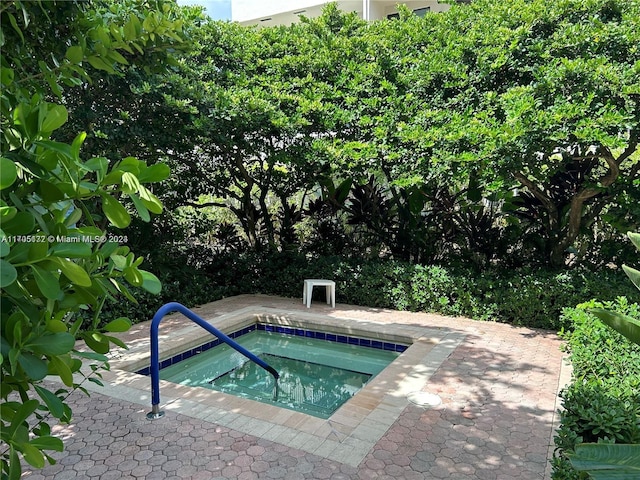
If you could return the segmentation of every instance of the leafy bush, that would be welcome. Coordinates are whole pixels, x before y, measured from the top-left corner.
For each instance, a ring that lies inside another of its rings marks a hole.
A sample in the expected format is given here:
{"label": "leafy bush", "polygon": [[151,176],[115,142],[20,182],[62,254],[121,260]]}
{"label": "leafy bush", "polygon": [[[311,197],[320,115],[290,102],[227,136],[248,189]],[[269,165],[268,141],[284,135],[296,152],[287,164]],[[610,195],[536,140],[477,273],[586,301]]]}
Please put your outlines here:
{"label": "leafy bush", "polygon": [[[170,2],[157,1],[153,7],[136,2],[29,2],[2,2],[0,38],[1,55],[0,143],[0,478],[19,479],[23,462],[37,468],[56,461],[46,452],[63,450],[63,440],[53,435],[49,421],[69,422],[73,413],[65,400],[70,390],[85,391],[84,379],[98,383],[101,369],[108,368],[106,355],[113,344],[123,348],[124,344],[110,333],[126,331],[131,324],[127,318],[108,317],[102,309],[106,298],[116,298],[121,302],[134,301],[130,289],[138,286],[152,293],[162,288],[155,275],[139,268],[144,260],[125,246],[121,230],[130,224],[132,211],[145,221],[162,211],[162,204],[151,191],[152,185],[169,177],[170,169],[160,161],[151,166],[132,157],[110,160],[100,155],[87,157],[83,145],[88,133],[74,133],[69,142],[55,141],[57,132],[70,118],[64,99],[74,96],[71,89],[99,79],[101,74],[120,74],[124,68],[151,67],[163,69],[183,39],[183,22]],[[59,377],[66,387],[52,392],[41,381],[50,374]],[[82,339],[92,352],[74,350],[76,341]],[[152,25],[155,30],[141,29],[141,25]]]}
{"label": "leafy bush", "polygon": [[[415,311],[425,311],[555,330],[571,326],[570,320],[561,316],[564,307],[581,303],[595,297],[613,301],[620,292],[632,299],[638,297],[637,292],[620,272],[612,271],[596,273],[584,271],[571,271],[559,273],[546,270],[485,271],[481,274],[469,269],[417,265],[393,260],[344,258],[339,256],[309,257],[292,251],[273,251],[218,254],[202,246],[183,251],[170,268],[156,268],[154,258],[148,259],[165,286],[160,297],[154,298],[152,304],[145,304],[146,297],[134,311],[127,310],[128,316],[143,320],[149,319],[162,302],[178,301],[188,306],[194,306],[228,296],[246,293],[259,293],[289,297],[301,297],[302,279],[307,278],[330,278],[337,282],[337,298],[339,302],[373,307]],[[163,261],[172,256],[161,252]]]}
{"label": "leafy bush", "polygon": [[640,346],[633,343],[595,318],[586,310],[596,307],[602,307],[628,315],[634,318],[640,318],[640,305],[630,302],[623,296],[612,302],[587,302],[575,308],[564,309],[562,322],[573,326],[572,330],[561,334],[566,341],[573,367],[573,383],[564,389],[561,394],[564,409],[561,414],[562,425],[558,430],[555,440],[557,451],[553,462],[555,479],[572,479],[589,478],[584,474],[579,474],[569,464],[566,454],[574,451],[577,444],[585,442],[608,442],[636,444],[640,443]]}

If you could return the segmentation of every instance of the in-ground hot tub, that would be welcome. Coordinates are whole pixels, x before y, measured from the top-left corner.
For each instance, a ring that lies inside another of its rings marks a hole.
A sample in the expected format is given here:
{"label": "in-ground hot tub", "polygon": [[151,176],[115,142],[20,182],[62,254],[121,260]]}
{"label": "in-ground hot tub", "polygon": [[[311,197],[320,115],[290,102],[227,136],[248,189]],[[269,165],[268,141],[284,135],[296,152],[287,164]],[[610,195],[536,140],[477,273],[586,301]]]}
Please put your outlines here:
{"label": "in-ground hot tub", "polygon": [[[242,308],[222,314],[210,312],[208,305],[193,311],[227,334],[262,324],[273,329],[295,329],[345,337],[347,343],[361,340],[386,344],[400,345],[404,352],[396,351],[397,357],[352,395],[327,418],[323,418],[215,390],[208,387],[183,385],[166,380],[160,380],[161,408],[168,412],[175,412],[198,418],[251,435],[280,443],[354,466],[358,464],[409,404],[407,394],[423,389],[431,375],[464,338],[464,334],[440,328],[430,328],[417,324],[396,324],[349,318],[347,312],[333,310],[328,314],[319,314],[291,306],[289,300],[264,297],[268,307],[256,306]],[[124,340],[131,347],[111,360],[111,371],[103,373],[107,389],[95,388],[99,392],[145,405],[148,412],[151,401],[149,377],[135,373],[149,367],[149,321],[135,326]],[[216,340],[213,336],[177,313],[166,318],[160,328],[160,359],[166,366],[176,358]],[[282,303],[282,308],[273,308],[278,303]],[[385,314],[380,310],[374,317]],[[158,422],[171,421],[165,417]]]}
{"label": "in-ground hot tub", "polygon": [[[228,336],[273,367],[280,375],[278,380],[261,367],[219,340],[213,340],[164,360],[160,364],[160,379],[184,385],[207,388],[305,413],[321,418],[327,418],[408,348],[405,344],[307,329],[281,326],[258,322],[233,332]],[[148,376],[151,369],[147,367],[136,372]]]}

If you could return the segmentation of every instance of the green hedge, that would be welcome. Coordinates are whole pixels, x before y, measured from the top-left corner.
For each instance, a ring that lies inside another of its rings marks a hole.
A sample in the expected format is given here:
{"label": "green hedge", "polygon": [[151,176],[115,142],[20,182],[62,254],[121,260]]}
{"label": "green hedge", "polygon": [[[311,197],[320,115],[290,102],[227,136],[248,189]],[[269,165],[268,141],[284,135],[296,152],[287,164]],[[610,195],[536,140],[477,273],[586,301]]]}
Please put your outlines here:
{"label": "green hedge", "polygon": [[[563,404],[560,427],[555,438],[556,452],[553,461],[554,472],[553,479],[570,480],[588,478],[585,474],[576,472],[566,458],[565,454],[574,450],[576,443],[605,441],[619,443],[640,443],[640,346],[631,342],[587,312],[588,308],[604,305],[594,302],[581,304],[578,308],[568,308],[563,311],[562,321],[573,326],[572,330],[561,334],[566,341],[566,347],[570,355],[573,368],[573,381],[561,393]],[[630,304],[626,298],[621,297],[615,302],[605,302],[604,308],[618,311],[640,319],[640,304]]]}
{"label": "green hedge", "polygon": [[[127,305],[125,311],[118,305],[111,305],[111,314],[126,315],[138,321],[148,320],[163,303],[177,301],[190,307],[230,296],[246,293],[259,293],[289,297],[301,297],[303,278],[328,278],[337,281],[337,301],[356,305],[403,310],[433,312],[454,316],[465,316],[475,319],[496,321],[525,326],[558,330],[569,325],[561,315],[564,307],[576,305],[594,298],[613,301],[619,294],[638,300],[638,292],[622,273],[613,271],[598,272],[578,271],[552,272],[544,270],[520,270],[475,272],[471,270],[447,268],[440,266],[425,266],[387,260],[363,260],[339,257],[308,258],[296,252],[272,252],[218,255],[194,252],[199,262],[198,268],[177,268],[158,273],[164,285],[160,296],[143,295],[138,306]],[[315,295],[322,295],[323,291],[315,291]]]}

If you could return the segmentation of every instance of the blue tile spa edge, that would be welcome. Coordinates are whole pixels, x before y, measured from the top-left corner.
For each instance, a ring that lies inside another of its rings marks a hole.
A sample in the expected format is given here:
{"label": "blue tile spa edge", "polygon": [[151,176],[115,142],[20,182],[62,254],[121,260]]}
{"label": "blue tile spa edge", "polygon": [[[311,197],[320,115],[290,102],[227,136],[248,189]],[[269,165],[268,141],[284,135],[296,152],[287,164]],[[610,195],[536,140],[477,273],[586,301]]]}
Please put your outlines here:
{"label": "blue tile spa edge", "polygon": [[[234,332],[228,335],[230,338],[234,339],[256,330],[304,337],[339,343],[402,353],[409,347],[404,344],[402,344],[342,335],[291,327],[286,327],[268,324],[257,323]],[[215,347],[223,343],[220,340],[216,339],[160,362],[160,369],[162,369]],[[146,367],[135,372],[135,373],[147,376],[150,374],[150,367]]]}

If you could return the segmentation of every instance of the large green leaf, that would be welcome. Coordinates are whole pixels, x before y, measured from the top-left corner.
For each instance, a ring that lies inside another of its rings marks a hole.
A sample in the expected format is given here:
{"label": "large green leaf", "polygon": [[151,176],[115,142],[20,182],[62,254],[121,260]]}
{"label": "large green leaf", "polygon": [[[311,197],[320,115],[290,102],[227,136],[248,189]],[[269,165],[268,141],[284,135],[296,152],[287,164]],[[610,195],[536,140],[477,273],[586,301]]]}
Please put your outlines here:
{"label": "large green leaf", "polygon": [[102,209],[105,215],[113,225],[119,228],[125,228],[130,224],[131,218],[128,212],[120,202],[106,193],[102,198]]}
{"label": "large green leaf", "polygon": [[74,336],[67,332],[57,332],[59,333],[46,334],[30,339],[25,346],[36,353],[52,356],[62,355],[68,353],[73,349],[75,342]]}
{"label": "large green leaf", "polygon": [[18,362],[30,379],[35,380],[42,380],[47,374],[47,365],[45,361],[38,357],[30,354],[21,352],[18,358]]}
{"label": "large green leaf", "polygon": [[64,106],[60,105],[53,105],[49,110],[46,115],[43,122],[41,127],[42,131],[49,132],[57,129],[62,126],[66,122],[68,118],[68,114],[67,110]]}
{"label": "large green leaf", "polygon": [[33,439],[28,443],[42,450],[52,450],[60,452],[64,451],[63,450],[63,442],[59,438],[48,435],[44,435]]}
{"label": "large green leaf", "polygon": [[43,295],[48,299],[55,300],[59,298],[62,292],[60,290],[58,278],[51,272],[36,265],[31,265],[36,283]]}
{"label": "large green leaf", "polygon": [[108,332],[124,332],[128,331],[131,327],[131,322],[128,318],[124,317],[120,317],[112,321],[105,325],[104,330]]}
{"label": "large green leaf", "polygon": [[160,293],[162,289],[162,284],[160,280],[152,273],[144,270],[138,270],[141,274],[143,279],[142,288],[151,293],[156,295]]}
{"label": "large green leaf", "polygon": [[162,213],[163,208],[162,204],[158,198],[145,187],[141,186],[139,190],[139,194],[142,201],[146,208],[153,213],[158,214]]}
{"label": "large green leaf", "polygon": [[87,257],[91,256],[92,252],[91,244],[82,242],[64,242],[54,245],[51,249],[51,254],[59,257],[72,258],[80,258]]}
{"label": "large green leaf", "polygon": [[0,190],[7,188],[12,185],[15,181],[17,177],[17,169],[15,164],[13,161],[3,157],[0,157]]}
{"label": "large green leaf", "polygon": [[53,257],[52,260],[54,260],[64,275],[73,283],[80,286],[89,287],[92,283],[91,279],[85,270],[80,266],[72,261],[61,258]]}
{"label": "large green leaf", "polygon": [[589,311],[603,322],[620,333],[633,342],[640,345],[640,320],[631,317],[620,313],[601,309],[591,309]]}
{"label": "large green leaf", "polygon": [[4,260],[0,259],[0,288],[4,288],[13,283],[17,278],[17,272],[13,265],[8,262]]}
{"label": "large green leaf", "polygon": [[9,235],[26,235],[32,232],[35,226],[35,221],[34,217],[31,213],[18,211],[10,220],[3,222],[2,228],[5,233]]}
{"label": "large green leaf", "polygon": [[633,268],[623,265],[623,267],[622,267],[624,271],[628,277],[637,288],[640,289],[640,271],[637,270]]}
{"label": "large green leaf", "polygon": [[74,45],[68,48],[66,52],[66,57],[70,62],[74,64],[78,64],[82,62],[84,56],[84,52],[81,46]]}
{"label": "large green leaf", "polygon": [[570,461],[575,470],[588,472],[591,477],[596,480],[618,480],[623,479],[628,480],[640,478],[640,444],[580,444],[576,446],[575,453],[569,456]]}
{"label": "large green leaf", "polygon": [[137,194],[131,194],[130,197],[133,202],[135,207],[139,214],[141,219],[146,222],[150,221],[150,215],[148,210],[141,199],[139,198]]}
{"label": "large green leaf", "polygon": [[64,414],[64,404],[60,398],[50,391],[40,386],[36,385],[34,387],[36,391],[40,397],[44,402],[51,413],[55,418],[62,418]]}
{"label": "large green leaf", "polygon": [[169,166],[163,163],[158,163],[151,166],[145,168],[141,170],[138,176],[138,180],[142,183],[158,182],[168,178],[171,172]]}
{"label": "large green leaf", "polygon": [[44,180],[39,182],[40,193],[42,197],[45,202],[56,202],[65,198],[64,192],[53,183]]}
{"label": "large green leaf", "polygon": [[57,374],[63,382],[66,385],[70,387],[73,385],[73,375],[71,369],[61,357],[55,356],[50,359],[49,368],[49,372],[53,374]]}
{"label": "large green leaf", "polygon": [[11,433],[15,432],[22,423],[25,422],[28,417],[35,412],[39,405],[39,401],[32,399],[24,402],[18,409],[15,413],[14,417],[12,418],[11,423],[9,430]]}
{"label": "large green leaf", "polygon": [[95,352],[99,354],[105,354],[109,352],[110,348],[108,340],[106,340],[100,335],[94,332],[87,332],[82,335],[83,339],[89,348],[90,348]]}
{"label": "large green leaf", "polygon": [[19,459],[17,451],[12,444],[10,447],[10,452],[9,471],[8,480],[19,480],[21,475],[21,463]]}
{"label": "large green leaf", "polygon": [[20,445],[24,459],[32,466],[36,468],[43,468],[45,465],[45,459],[43,453],[36,447],[28,443]]}

